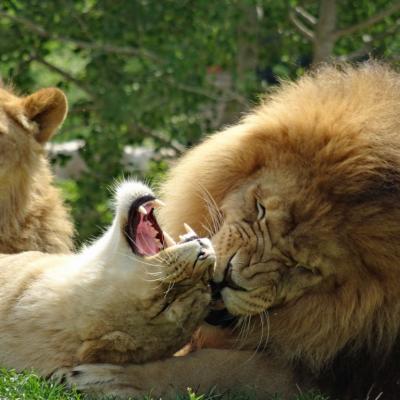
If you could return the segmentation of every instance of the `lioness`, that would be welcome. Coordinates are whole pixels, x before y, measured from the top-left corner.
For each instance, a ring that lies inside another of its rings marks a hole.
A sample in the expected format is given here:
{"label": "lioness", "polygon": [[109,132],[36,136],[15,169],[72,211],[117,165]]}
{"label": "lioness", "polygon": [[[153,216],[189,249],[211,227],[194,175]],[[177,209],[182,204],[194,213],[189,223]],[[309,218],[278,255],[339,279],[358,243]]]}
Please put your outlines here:
{"label": "lioness", "polygon": [[116,214],[112,225],[100,238],[77,254],[67,255],[55,255],[38,252],[27,252],[16,255],[0,255],[0,366],[19,369],[32,368],[42,375],[47,376],[62,367],[72,366],[84,362],[141,363],[171,355],[187,343],[194,330],[205,317],[211,297],[209,284],[215,261],[214,252],[209,239],[200,239],[190,230],[177,245],[159,226],[153,210],[159,204],[153,193],[147,186],[135,181],[127,181],[116,189]]}
{"label": "lioness", "polygon": [[63,121],[67,112],[67,102],[64,94],[56,88],[43,89],[26,97],[20,97],[0,86],[0,248],[0,253],[15,253],[28,250],[38,250],[50,253],[69,252],[73,246],[72,242],[73,226],[63,204],[58,190],[52,184],[52,177],[47,160],[45,156],[44,145],[52,136]]}
{"label": "lioness", "polygon": [[[372,399],[399,400],[400,393],[400,75],[387,66],[374,62],[358,66],[324,67],[301,78],[295,83],[285,82],[238,124],[212,136],[186,154],[171,172],[164,187],[164,196],[167,206],[162,212],[162,223],[175,236],[184,220],[204,235],[209,226],[217,256],[214,298],[220,297],[227,309],[211,319],[213,323],[229,325],[218,333],[203,329],[200,336],[204,346],[215,345],[229,347],[237,331],[232,328],[238,319],[253,327],[241,341],[244,348],[256,349],[261,355],[246,363],[247,354],[232,350],[199,350],[189,356],[135,366],[118,367],[118,372],[105,365],[85,365],[76,368],[77,374],[68,380],[83,388],[111,392],[120,386],[131,385],[131,393],[139,393],[133,386],[140,381],[145,392],[154,387],[158,393],[168,393],[171,383],[182,389],[186,386],[225,387],[231,375],[228,364],[238,382],[264,389],[269,385],[274,373],[268,366],[267,359],[283,360],[295,373],[295,380],[303,389],[305,378],[335,399]],[[232,368],[230,357],[243,368]],[[160,380],[161,367],[166,376]],[[265,398],[260,389],[259,398]]]}

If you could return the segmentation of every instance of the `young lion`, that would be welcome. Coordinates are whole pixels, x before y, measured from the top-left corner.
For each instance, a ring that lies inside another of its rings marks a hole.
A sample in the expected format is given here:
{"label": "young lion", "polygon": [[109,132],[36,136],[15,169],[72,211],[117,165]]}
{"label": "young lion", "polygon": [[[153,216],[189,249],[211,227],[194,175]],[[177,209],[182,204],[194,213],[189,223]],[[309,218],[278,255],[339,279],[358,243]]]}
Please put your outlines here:
{"label": "young lion", "polygon": [[73,227],[62,203],[58,190],[52,186],[52,178],[47,161],[44,155],[44,145],[51,137],[63,121],[67,111],[67,102],[63,93],[55,88],[44,89],[26,97],[19,97],[4,88],[0,88],[0,247],[0,253],[15,253],[28,250],[41,250],[49,253],[68,252],[72,249],[72,239]]}
{"label": "young lion", "polygon": [[45,254],[40,252],[27,252],[16,255],[0,255],[0,281],[5,282],[0,289],[0,365],[17,369],[32,368],[45,377],[58,369],[84,362],[141,363],[171,355],[187,343],[192,333],[205,316],[211,297],[208,283],[215,263],[214,252],[209,239],[200,239],[189,229],[178,245],[160,228],[154,214],[154,207],[160,203],[148,187],[135,181],[127,181],[118,187],[116,194],[116,215],[110,228],[97,240],[78,254],[66,255]]}

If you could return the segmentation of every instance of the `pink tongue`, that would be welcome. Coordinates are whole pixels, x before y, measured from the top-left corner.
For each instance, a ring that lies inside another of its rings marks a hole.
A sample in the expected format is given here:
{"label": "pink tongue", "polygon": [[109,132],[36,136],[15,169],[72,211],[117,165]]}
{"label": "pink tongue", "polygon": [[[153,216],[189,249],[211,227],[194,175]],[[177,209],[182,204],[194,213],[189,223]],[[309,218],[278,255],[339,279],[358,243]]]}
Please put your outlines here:
{"label": "pink tongue", "polygon": [[160,248],[158,244],[156,243],[155,239],[158,233],[151,225],[151,223],[141,218],[137,228],[136,235],[136,241],[135,239],[137,249],[140,254],[147,255],[153,255],[159,252]]}

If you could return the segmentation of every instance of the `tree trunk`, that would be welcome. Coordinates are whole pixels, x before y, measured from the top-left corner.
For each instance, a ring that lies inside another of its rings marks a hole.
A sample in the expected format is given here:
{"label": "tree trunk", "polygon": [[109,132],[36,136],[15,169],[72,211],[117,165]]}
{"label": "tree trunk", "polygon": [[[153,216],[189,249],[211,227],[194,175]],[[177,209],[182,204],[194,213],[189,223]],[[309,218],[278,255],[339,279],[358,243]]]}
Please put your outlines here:
{"label": "tree trunk", "polygon": [[321,0],[320,3],[319,16],[315,31],[313,57],[313,65],[330,60],[333,54],[334,46],[336,41],[336,37],[335,33],[337,13],[336,4],[336,0]]}
{"label": "tree trunk", "polygon": [[260,25],[257,14],[257,7],[253,5],[249,5],[240,2],[238,3],[241,15],[242,16],[238,24],[237,31],[237,78],[239,82],[242,82],[249,79],[248,74],[252,74],[255,76],[257,65],[258,67],[259,55],[259,41],[258,43]]}

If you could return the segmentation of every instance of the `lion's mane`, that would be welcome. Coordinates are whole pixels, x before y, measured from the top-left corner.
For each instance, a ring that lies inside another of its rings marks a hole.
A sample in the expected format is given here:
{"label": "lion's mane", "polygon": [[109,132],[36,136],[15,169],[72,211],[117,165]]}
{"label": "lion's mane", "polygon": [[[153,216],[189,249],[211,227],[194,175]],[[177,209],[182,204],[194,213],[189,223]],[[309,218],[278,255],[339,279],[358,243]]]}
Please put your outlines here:
{"label": "lion's mane", "polygon": [[400,398],[399,380],[400,279],[400,75],[386,66],[374,61],[357,67],[347,66],[323,67],[294,82],[284,82],[264,99],[261,105],[244,117],[239,123],[205,139],[203,143],[188,152],[171,171],[163,189],[166,206],[162,215],[165,228],[174,235],[178,235],[186,221],[202,234],[213,224],[210,202],[219,208],[230,193],[264,170],[271,171],[282,178],[282,186],[286,181],[298,182],[298,189],[291,200],[299,221],[311,234],[317,225],[335,233],[352,251],[355,263],[348,262],[346,271],[333,287],[309,293],[277,309],[271,316],[270,346],[279,349],[280,356],[302,371],[311,371],[319,383],[325,382],[335,395],[364,398],[372,387],[371,396],[384,392],[384,399]]}

